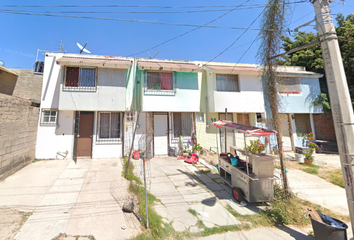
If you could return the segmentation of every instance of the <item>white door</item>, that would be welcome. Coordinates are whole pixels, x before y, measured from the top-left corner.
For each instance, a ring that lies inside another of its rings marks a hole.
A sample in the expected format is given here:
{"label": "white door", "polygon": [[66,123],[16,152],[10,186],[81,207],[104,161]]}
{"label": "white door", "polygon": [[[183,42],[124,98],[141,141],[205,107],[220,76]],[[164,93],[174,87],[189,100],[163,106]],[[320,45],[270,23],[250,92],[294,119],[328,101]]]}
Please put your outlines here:
{"label": "white door", "polygon": [[154,115],[154,155],[167,155],[168,153],[168,132],[167,115]]}

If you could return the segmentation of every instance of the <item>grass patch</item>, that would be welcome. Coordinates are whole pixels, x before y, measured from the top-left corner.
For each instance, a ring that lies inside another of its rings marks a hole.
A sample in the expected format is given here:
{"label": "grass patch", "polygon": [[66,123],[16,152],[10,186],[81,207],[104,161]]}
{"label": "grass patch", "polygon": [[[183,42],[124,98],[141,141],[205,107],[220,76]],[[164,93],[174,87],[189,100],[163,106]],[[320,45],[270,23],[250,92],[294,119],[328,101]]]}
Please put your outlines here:
{"label": "grass patch", "polygon": [[134,170],[134,166],[132,162],[130,162],[126,176],[125,175],[125,170],[128,163],[128,161],[125,155],[123,158],[123,160],[124,162],[122,174],[123,177],[130,181],[135,180],[137,184],[143,185],[142,184],[142,183],[140,179],[139,177],[138,179],[138,177],[134,175],[133,170]]}
{"label": "grass patch", "polygon": [[195,210],[190,208],[188,211],[190,213],[194,216],[197,217],[197,211],[195,211]]}
{"label": "grass patch", "polygon": [[323,173],[319,176],[322,178],[332,183],[333,184],[338,186],[344,188],[345,186],[341,169],[334,169],[336,170],[331,169],[333,170],[323,171]]}
{"label": "grass patch", "polygon": [[36,159],[33,159],[32,163],[34,163],[39,161],[41,160],[34,158]]}

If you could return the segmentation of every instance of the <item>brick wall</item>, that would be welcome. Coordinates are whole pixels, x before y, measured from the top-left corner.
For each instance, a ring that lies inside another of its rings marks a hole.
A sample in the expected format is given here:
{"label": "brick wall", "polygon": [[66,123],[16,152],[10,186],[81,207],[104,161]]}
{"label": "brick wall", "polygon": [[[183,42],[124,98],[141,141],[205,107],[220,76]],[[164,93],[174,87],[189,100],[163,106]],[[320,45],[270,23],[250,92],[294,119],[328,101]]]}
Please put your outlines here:
{"label": "brick wall", "polygon": [[16,85],[13,94],[13,96],[23,97],[40,100],[41,98],[42,83],[43,79],[43,74],[34,73],[33,70],[29,69],[21,69],[9,68],[9,70],[17,74],[18,76]]}
{"label": "brick wall", "polygon": [[17,171],[28,164],[31,163],[35,156],[36,140],[39,108],[31,106],[31,101],[16,97],[0,94],[0,180],[3,179]]}
{"label": "brick wall", "polygon": [[333,119],[331,115],[329,114],[314,114],[313,116],[315,128],[316,135],[316,139],[321,140],[332,141],[336,142],[335,130],[334,129]]}

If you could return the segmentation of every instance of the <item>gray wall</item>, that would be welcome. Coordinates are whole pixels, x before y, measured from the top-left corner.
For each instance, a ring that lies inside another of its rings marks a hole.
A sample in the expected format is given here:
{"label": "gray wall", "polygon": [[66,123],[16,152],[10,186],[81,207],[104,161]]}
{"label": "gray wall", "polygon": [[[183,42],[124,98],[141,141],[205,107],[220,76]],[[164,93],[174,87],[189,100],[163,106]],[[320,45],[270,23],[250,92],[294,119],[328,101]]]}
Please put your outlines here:
{"label": "gray wall", "polygon": [[12,174],[33,161],[35,154],[37,128],[39,109],[31,106],[31,101],[16,97],[0,94],[0,180],[1,180]]}
{"label": "gray wall", "polygon": [[14,75],[4,71],[0,71],[0,93],[11,95],[13,94],[16,83],[18,77]]}
{"label": "gray wall", "polygon": [[11,70],[9,67],[9,71],[10,70],[18,75],[18,77],[14,92],[13,91],[13,96],[23,97],[40,100],[41,98],[41,93],[43,77],[43,74],[38,74],[33,73],[33,70],[29,69],[16,69],[12,68]]}

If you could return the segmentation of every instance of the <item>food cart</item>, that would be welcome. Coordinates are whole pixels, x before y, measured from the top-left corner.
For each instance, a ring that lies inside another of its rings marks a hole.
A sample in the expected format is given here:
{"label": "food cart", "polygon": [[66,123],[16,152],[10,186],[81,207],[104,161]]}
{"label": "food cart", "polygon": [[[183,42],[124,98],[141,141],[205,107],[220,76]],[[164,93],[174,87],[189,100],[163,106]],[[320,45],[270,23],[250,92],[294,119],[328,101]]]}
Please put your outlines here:
{"label": "food cart", "polygon": [[[230,153],[219,153],[219,174],[223,179],[232,189],[232,194],[236,201],[240,201],[246,200],[249,202],[263,202],[272,201],[274,197],[274,180],[279,179],[274,176],[274,156],[267,154],[252,154],[245,149],[247,148],[240,148],[236,146],[232,146],[230,149]],[[246,147],[248,137],[268,137],[278,132],[274,131],[236,123],[224,120],[220,120],[212,124],[218,128],[224,128],[233,130],[243,134],[244,142]],[[233,163],[237,161],[237,164]]]}

